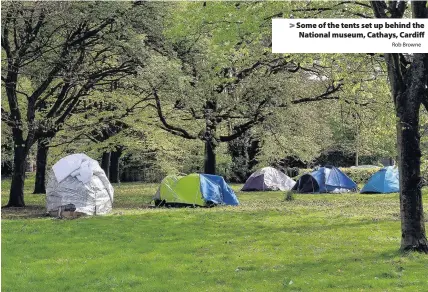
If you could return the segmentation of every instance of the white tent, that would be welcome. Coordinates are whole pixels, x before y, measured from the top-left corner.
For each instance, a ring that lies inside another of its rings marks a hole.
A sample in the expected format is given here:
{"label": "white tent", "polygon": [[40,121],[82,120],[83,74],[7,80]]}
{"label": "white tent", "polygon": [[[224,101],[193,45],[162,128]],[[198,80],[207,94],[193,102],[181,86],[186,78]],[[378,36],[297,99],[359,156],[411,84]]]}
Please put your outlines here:
{"label": "white tent", "polygon": [[274,168],[270,167],[266,167],[256,171],[249,177],[244,185],[241,190],[244,191],[266,191],[277,190],[286,191],[292,189],[296,182],[282,172]]}
{"label": "white tent", "polygon": [[73,154],[60,159],[52,168],[52,172],[50,172],[46,189],[47,193],[46,201],[47,207],[47,211],[52,214],[58,214],[60,217],[64,211],[70,211],[74,214],[82,214],[92,215],[109,213],[112,208],[114,190],[104,172],[97,162],[84,154]]}

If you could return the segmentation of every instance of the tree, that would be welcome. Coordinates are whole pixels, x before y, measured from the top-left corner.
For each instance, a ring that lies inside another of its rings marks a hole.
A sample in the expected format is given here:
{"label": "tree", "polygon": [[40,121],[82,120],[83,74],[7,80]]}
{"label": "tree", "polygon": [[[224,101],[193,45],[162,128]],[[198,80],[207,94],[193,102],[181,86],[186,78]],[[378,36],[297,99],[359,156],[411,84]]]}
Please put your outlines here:
{"label": "tree", "polygon": [[[134,31],[135,19],[129,13],[132,8],[132,3],[118,3],[24,2],[7,2],[2,9],[2,52],[6,56],[2,65],[2,84],[5,88],[8,104],[2,108],[2,121],[11,127],[14,143],[14,166],[8,206],[24,207],[23,187],[25,176],[25,160],[33,144],[40,139],[44,139],[40,144],[40,152],[47,152],[46,145],[63,126],[65,122],[88,94],[96,87],[108,86],[112,82],[135,72],[136,64],[141,64],[144,57],[144,44]],[[20,88],[24,80],[30,80],[32,89],[24,91]]]}
{"label": "tree", "polygon": [[115,146],[115,150],[111,152],[110,171],[109,169],[110,176],[109,178],[111,183],[119,183],[120,181],[120,158],[123,152],[124,148],[123,146],[119,145]]}
{"label": "tree", "polygon": [[331,150],[338,151],[349,157],[354,156],[353,166],[360,162],[364,164],[371,164],[385,157],[396,157],[396,148],[395,121],[394,106],[390,96],[388,84],[384,74],[382,72],[376,79],[358,84],[344,90],[344,94],[355,99],[348,98],[349,104],[343,103],[331,113],[329,118],[328,118],[333,135],[332,139],[333,143],[330,147]]}
{"label": "tree", "polygon": [[[204,172],[214,174],[216,170],[216,149],[220,143],[236,139],[255,126],[265,121],[268,116],[272,115],[276,108],[286,108],[292,104],[298,104],[339,98],[333,94],[338,92],[343,84],[338,80],[310,80],[311,76],[319,74],[328,76],[327,71],[310,63],[306,64],[290,56],[273,56],[269,51],[269,34],[259,33],[260,24],[255,27],[246,27],[242,31],[242,25],[249,24],[243,18],[252,19],[255,15],[251,5],[234,5],[221,3],[211,3],[206,5],[194,4],[179,6],[167,33],[172,49],[176,52],[179,72],[175,74],[160,74],[160,80],[152,80],[151,85],[156,103],[157,114],[161,123],[160,128],[183,138],[203,141],[205,150]],[[316,84],[317,90],[310,96],[297,98],[287,86],[293,82],[283,82],[292,78],[293,74],[301,80]],[[237,21],[231,14],[240,14]],[[194,8],[198,8],[198,15],[195,16]],[[259,17],[258,22],[267,23]],[[262,6],[257,8],[262,12]]]}
{"label": "tree", "polygon": [[39,138],[37,147],[36,164],[36,171],[35,184],[33,193],[36,194],[45,194],[46,192],[45,184],[46,178],[46,172],[48,153],[48,146],[49,142],[48,138]]}
{"label": "tree", "polygon": [[[101,167],[104,171],[108,179],[112,182],[119,182],[119,161],[120,155],[122,151],[122,146],[118,145],[114,145],[115,150],[111,152],[110,147],[104,150],[101,160]],[[89,136],[94,143],[101,143],[108,140],[112,137],[116,135],[129,128],[129,125],[119,120],[115,121],[111,121],[107,123],[103,126],[101,130],[96,129],[91,131],[89,134]],[[113,173],[114,175],[114,180],[111,179]]]}
{"label": "tree", "polygon": [[[162,107],[161,100],[158,89],[153,88],[153,93],[156,103],[157,112],[163,129],[175,135],[188,139],[198,139],[204,142],[205,146],[205,150],[204,173],[216,174],[216,157],[215,150],[219,143],[231,141],[239,137],[253,127],[265,121],[268,116],[272,115],[276,107],[285,107],[289,106],[287,102],[281,103],[277,103],[273,97],[276,94],[281,95],[270,90],[265,86],[261,86],[261,83],[252,81],[259,86],[257,90],[251,86],[242,90],[243,94],[239,95],[235,92],[226,94],[233,102],[225,103],[219,106],[220,102],[216,95],[223,95],[223,92],[214,91],[210,92],[201,107],[197,108],[193,104],[188,108],[177,109],[178,111],[189,110],[192,116],[182,116],[183,119],[189,119],[195,122],[201,121],[205,124],[198,134],[193,133],[181,126],[171,124],[167,119]],[[289,103],[294,104],[306,103],[338,98],[332,94],[339,90],[341,84],[335,85],[333,84],[327,87],[326,91],[316,96],[290,100]],[[218,133],[227,126],[231,127],[229,133]],[[257,99],[250,100],[254,95],[258,95]],[[222,84],[219,87],[226,85]]]}
{"label": "tree", "polygon": [[[422,197],[420,132],[420,109],[422,105],[428,110],[428,54],[418,54],[408,55],[387,53],[385,57],[392,96],[394,102],[397,119],[397,144],[400,178],[400,196],[401,228],[402,234],[401,247],[402,251],[416,251],[428,253],[428,243],[426,238]],[[388,4],[384,1],[372,1],[371,4],[376,18],[402,18],[406,11],[407,1],[392,1]],[[427,1],[412,1],[411,8],[413,18],[428,18]]]}
{"label": "tree", "polygon": [[232,175],[229,180],[233,182],[244,182],[251,175],[251,171],[256,164],[257,166],[257,161],[256,157],[260,150],[261,146],[260,139],[253,133],[254,129],[251,131],[249,131],[237,139],[233,140],[228,143],[228,152],[230,153],[232,161],[231,169]]}

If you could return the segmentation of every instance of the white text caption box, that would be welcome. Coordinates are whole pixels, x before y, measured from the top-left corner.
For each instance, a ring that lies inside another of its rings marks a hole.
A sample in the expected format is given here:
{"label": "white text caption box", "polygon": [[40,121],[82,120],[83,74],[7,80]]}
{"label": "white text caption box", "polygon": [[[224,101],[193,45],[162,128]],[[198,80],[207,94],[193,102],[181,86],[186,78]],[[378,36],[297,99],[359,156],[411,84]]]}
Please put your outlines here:
{"label": "white text caption box", "polygon": [[275,53],[428,53],[428,19],[272,19],[272,52]]}

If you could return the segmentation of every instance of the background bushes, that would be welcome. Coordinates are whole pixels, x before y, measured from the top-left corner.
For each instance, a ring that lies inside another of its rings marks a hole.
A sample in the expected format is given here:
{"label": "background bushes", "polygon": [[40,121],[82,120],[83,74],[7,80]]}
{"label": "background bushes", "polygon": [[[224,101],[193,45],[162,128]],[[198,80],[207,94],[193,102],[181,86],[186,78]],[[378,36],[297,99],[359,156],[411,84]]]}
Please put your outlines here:
{"label": "background bushes", "polygon": [[[380,167],[375,167],[377,168],[339,168],[342,172],[352,179],[355,183],[360,184],[365,184],[374,173],[381,169]],[[300,169],[299,171],[299,175],[294,177],[295,180],[299,179],[302,174],[308,173],[313,171],[313,169]]]}

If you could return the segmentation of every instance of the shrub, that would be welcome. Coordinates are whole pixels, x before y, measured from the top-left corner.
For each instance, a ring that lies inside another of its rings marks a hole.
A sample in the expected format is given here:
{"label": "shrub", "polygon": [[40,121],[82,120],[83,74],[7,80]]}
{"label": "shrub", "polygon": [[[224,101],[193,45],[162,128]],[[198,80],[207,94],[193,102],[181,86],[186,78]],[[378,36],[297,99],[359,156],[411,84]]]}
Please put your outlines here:
{"label": "shrub", "polygon": [[293,201],[294,199],[294,192],[290,190],[291,191],[287,191],[285,194],[285,201]]}

